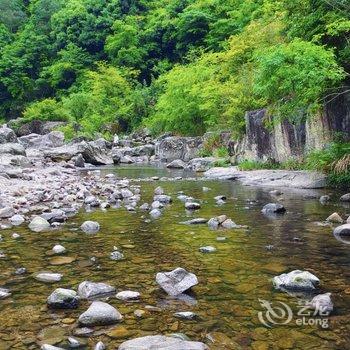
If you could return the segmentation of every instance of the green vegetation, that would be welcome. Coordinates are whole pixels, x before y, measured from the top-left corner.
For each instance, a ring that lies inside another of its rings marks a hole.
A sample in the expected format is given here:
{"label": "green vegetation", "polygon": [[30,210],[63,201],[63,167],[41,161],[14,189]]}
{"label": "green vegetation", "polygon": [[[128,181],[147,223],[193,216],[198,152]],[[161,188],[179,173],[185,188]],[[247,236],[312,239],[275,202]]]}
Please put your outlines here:
{"label": "green vegetation", "polygon": [[170,131],[185,135],[194,135],[224,127],[239,135],[244,129],[244,111],[266,106],[276,118],[306,116],[319,110],[325,95],[336,92],[338,88],[349,83],[350,59],[349,31],[350,25],[348,2],[344,0],[160,0],[0,0],[0,118],[17,118],[69,121],[65,131],[69,135],[93,135],[97,132],[126,131],[146,125],[155,133]]}

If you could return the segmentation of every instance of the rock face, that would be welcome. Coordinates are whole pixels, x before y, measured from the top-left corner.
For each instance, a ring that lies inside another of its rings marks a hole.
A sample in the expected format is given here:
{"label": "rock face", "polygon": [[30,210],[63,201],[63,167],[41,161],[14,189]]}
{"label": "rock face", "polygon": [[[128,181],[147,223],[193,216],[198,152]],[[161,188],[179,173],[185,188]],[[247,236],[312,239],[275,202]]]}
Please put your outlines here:
{"label": "rock face", "polygon": [[79,285],[78,290],[78,296],[84,299],[91,299],[108,295],[115,293],[116,289],[113,287],[107,284],[103,283],[99,283],[87,281],[84,281]]}
{"label": "rock face", "polygon": [[161,335],[156,335],[154,336],[148,336],[134,339],[126,341],[119,346],[118,350],[151,350],[155,349],[174,350],[207,350],[210,348],[203,343],[200,342],[188,341],[173,337],[169,337]]}
{"label": "rock face", "polygon": [[94,301],[90,306],[87,311],[80,315],[79,319],[79,323],[86,326],[114,324],[122,320],[122,316],[117,309],[110,305],[104,302],[98,301]]}
{"label": "rock face", "polygon": [[83,149],[82,155],[86,162],[95,165],[108,165],[113,164],[113,159],[111,153],[105,148],[103,143],[98,140],[97,141],[93,141],[88,143],[84,143],[83,145],[84,151]]}
{"label": "rock face", "polygon": [[313,290],[317,288],[320,282],[318,278],[314,275],[307,271],[294,270],[289,273],[285,273],[280,275],[273,278],[273,283],[275,288],[283,290],[283,289],[288,290]]}
{"label": "rock face", "polygon": [[202,147],[203,141],[202,137],[177,137],[167,137],[163,139],[156,143],[155,152],[156,156],[163,161],[170,162],[177,159],[180,159],[186,162],[193,158],[197,157]]}
{"label": "rock face", "polygon": [[79,303],[79,298],[77,297],[77,293],[73,290],[61,288],[57,288],[48,298],[47,303],[49,307],[59,309],[68,309],[77,308]]}
{"label": "rock face", "polygon": [[198,284],[198,280],[195,274],[187,272],[184,268],[177,268],[170,272],[165,272],[157,273],[156,277],[156,281],[161,288],[170,295],[178,295],[186,291],[192,287]]}

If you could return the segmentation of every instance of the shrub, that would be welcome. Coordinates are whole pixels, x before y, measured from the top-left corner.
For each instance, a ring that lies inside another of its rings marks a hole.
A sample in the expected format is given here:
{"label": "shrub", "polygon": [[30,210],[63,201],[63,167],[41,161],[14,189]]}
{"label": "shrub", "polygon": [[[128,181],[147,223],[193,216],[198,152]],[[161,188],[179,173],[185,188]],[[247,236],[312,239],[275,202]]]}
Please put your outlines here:
{"label": "shrub", "polygon": [[23,117],[25,121],[39,120],[46,121],[68,121],[68,116],[67,112],[61,105],[61,104],[54,99],[50,98],[37,102],[33,103],[28,107],[24,110]]}

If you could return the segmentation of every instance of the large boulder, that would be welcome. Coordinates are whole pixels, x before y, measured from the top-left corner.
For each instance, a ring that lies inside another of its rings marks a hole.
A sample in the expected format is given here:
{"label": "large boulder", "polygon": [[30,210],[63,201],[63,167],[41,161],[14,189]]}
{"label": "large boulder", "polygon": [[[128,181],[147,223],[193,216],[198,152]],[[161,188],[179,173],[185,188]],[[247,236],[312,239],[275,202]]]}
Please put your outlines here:
{"label": "large boulder", "polygon": [[186,164],[183,160],[179,159],[176,159],[166,165],[167,168],[180,169],[184,169],[186,168]]}
{"label": "large boulder", "polygon": [[206,350],[210,348],[207,345],[201,342],[190,341],[181,339],[177,337],[171,337],[160,335],[155,335],[153,336],[148,336],[132,339],[127,341],[123,343],[119,346],[118,350],[151,350],[155,349],[164,350]]}
{"label": "large boulder", "polygon": [[47,303],[50,308],[63,309],[70,309],[77,308],[79,303],[79,299],[76,292],[73,290],[61,288],[57,288],[47,299]]}
{"label": "large boulder", "polygon": [[350,202],[350,193],[346,193],[348,194],[345,194],[340,197],[340,201],[345,202]]}
{"label": "large boulder", "polygon": [[50,223],[46,220],[43,218],[39,216],[35,216],[29,224],[29,226],[28,226],[30,230],[36,232],[40,232],[48,230],[50,227]]}
{"label": "large boulder", "polygon": [[97,141],[93,141],[86,143],[85,141],[84,145],[84,149],[81,153],[84,158],[86,162],[95,165],[108,165],[113,164],[113,159],[111,154],[107,149],[106,144],[102,143],[101,140],[95,140]]}
{"label": "large boulder", "polygon": [[[66,123],[65,122],[55,121],[47,121],[35,120],[28,122],[21,125],[17,128],[16,129],[16,134],[21,137],[21,136],[25,136],[31,134],[35,134],[44,135],[49,133],[62,126],[66,125]],[[21,120],[17,120],[20,122],[21,123]]]}
{"label": "large boulder", "polygon": [[24,147],[21,144],[17,143],[2,143],[4,144],[0,144],[0,154],[5,154],[18,155],[25,156],[26,154]]}
{"label": "large boulder", "polygon": [[320,282],[318,278],[310,272],[306,271],[295,270],[288,273],[282,274],[273,278],[273,283],[275,288],[281,290],[313,290],[317,288]]}
{"label": "large boulder", "polygon": [[80,227],[83,232],[90,234],[96,233],[100,230],[100,226],[99,223],[92,221],[85,221]]}
{"label": "large boulder", "polygon": [[158,141],[155,148],[155,155],[161,160],[166,162],[170,162],[177,159],[180,159],[184,161],[188,161],[192,159],[197,157],[202,148],[203,143],[203,139],[200,137],[178,137],[174,136],[172,137],[167,137]]}
{"label": "large boulder", "polygon": [[119,311],[112,306],[104,302],[98,301],[94,301],[90,306],[87,311],[80,315],[79,319],[79,323],[86,326],[101,325],[107,325],[116,323],[122,320],[123,318]]}
{"label": "large boulder", "polygon": [[198,284],[198,280],[195,274],[189,272],[182,268],[177,268],[170,272],[163,272],[157,273],[156,277],[156,281],[161,288],[170,295],[178,295],[186,291],[194,286]]}
{"label": "large boulder", "polygon": [[342,225],[335,228],[333,232],[334,235],[337,236],[342,236],[342,235],[346,236],[350,236],[350,223],[348,223],[343,225]]}
{"label": "large boulder", "polygon": [[224,158],[206,157],[202,157],[204,158],[195,158],[191,160],[190,161],[188,164],[188,168],[196,172],[204,172],[208,170],[214,166],[216,162],[224,161]]}
{"label": "large boulder", "polygon": [[109,285],[105,283],[100,283],[88,281],[81,282],[78,288],[78,296],[84,299],[91,299],[99,297],[101,297],[115,293],[116,289],[112,286]]}
{"label": "large boulder", "polygon": [[71,159],[84,151],[85,147],[85,142],[81,143],[75,143],[49,149],[44,150],[44,156],[54,161],[67,161],[71,160]]}
{"label": "large boulder", "polygon": [[267,214],[282,214],[286,212],[286,210],[284,206],[282,204],[278,203],[269,203],[265,205],[262,210],[262,213]]}
{"label": "large boulder", "polygon": [[64,135],[62,132],[58,131],[53,131],[49,133],[44,135],[34,134],[35,133],[31,134],[25,136],[19,137],[19,141],[23,146],[27,148],[44,149],[49,148],[62,147],[64,144]]}
{"label": "large boulder", "polygon": [[0,129],[0,144],[9,143],[16,143],[17,141],[17,137],[14,131],[6,126],[2,126]]}

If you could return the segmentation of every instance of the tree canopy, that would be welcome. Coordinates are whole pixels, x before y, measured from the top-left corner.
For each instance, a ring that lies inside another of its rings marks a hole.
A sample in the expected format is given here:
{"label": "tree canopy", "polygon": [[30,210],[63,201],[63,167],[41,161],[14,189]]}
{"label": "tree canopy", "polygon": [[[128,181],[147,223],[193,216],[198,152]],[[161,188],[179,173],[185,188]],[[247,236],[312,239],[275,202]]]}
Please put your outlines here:
{"label": "tree canopy", "polygon": [[93,135],[97,132],[108,132],[111,124],[123,132],[146,125],[156,133],[171,131],[181,134],[196,134],[222,127],[229,128],[238,133],[244,129],[244,112],[249,109],[267,108],[273,116],[290,118],[313,115],[322,104],[324,97],[349,83],[350,61],[350,11],[348,1],[344,0],[83,0],[0,0],[0,117],[7,119],[21,117],[25,119],[67,120],[66,134],[78,134]]}

